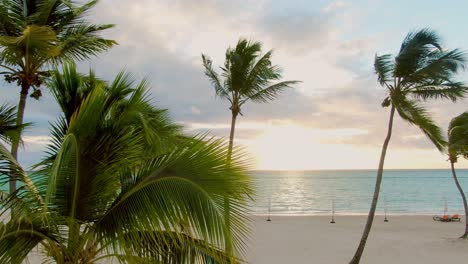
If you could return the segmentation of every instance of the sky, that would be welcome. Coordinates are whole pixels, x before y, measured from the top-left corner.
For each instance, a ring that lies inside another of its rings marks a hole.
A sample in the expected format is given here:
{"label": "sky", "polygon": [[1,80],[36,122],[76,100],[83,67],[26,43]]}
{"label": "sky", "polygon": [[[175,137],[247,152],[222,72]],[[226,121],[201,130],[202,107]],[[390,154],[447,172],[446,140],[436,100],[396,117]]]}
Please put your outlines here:
{"label": "sky", "polygon": [[[212,136],[229,138],[230,116],[228,102],[215,97],[214,89],[204,74],[201,62],[201,53],[209,55],[217,66],[223,65],[226,48],[234,46],[240,37],[262,42],[264,52],[274,49],[272,61],[283,69],[284,80],[301,80],[300,84],[286,91],[276,100],[268,104],[246,103],[236,129],[235,144],[242,147],[252,159],[252,168],[274,170],[377,169],[381,146],[386,134],[389,110],[380,106],[386,90],[379,86],[373,71],[374,54],[396,53],[407,32],[428,27],[442,35],[444,48],[468,49],[468,34],[465,26],[468,2],[461,0],[444,1],[426,0],[401,1],[397,0],[337,0],[333,1],[317,0],[245,0],[229,1],[207,0],[101,0],[88,18],[95,23],[113,23],[115,27],[103,35],[108,38],[115,39],[119,45],[95,58],[79,63],[80,69],[85,72],[92,67],[100,78],[111,80],[122,69],[132,72],[137,79],[146,78],[150,81],[153,101],[158,106],[169,109],[172,119],[183,126],[188,134],[207,132]],[[397,117],[385,164],[385,168],[448,168],[448,161],[419,130]],[[25,120],[35,123],[24,135],[25,145],[20,154],[20,162],[28,167],[41,159],[49,139],[48,124],[57,118],[59,111],[49,92],[45,91],[40,101],[28,100]],[[468,100],[455,103],[446,102],[431,102],[426,104],[437,123],[446,131],[450,119],[466,110]],[[0,102],[18,103],[19,88],[2,83]],[[468,81],[468,73],[461,73],[458,79]],[[458,167],[468,167],[468,162],[460,161]]]}

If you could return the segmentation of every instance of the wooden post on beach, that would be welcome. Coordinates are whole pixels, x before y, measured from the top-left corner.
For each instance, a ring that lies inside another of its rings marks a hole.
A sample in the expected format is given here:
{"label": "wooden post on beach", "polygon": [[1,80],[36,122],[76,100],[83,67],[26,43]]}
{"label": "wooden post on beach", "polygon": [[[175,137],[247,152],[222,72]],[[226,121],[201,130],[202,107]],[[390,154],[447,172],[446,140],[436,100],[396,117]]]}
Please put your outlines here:
{"label": "wooden post on beach", "polygon": [[389,222],[389,220],[387,218],[387,214],[388,206],[386,198],[384,198],[384,216],[385,214],[384,222]]}
{"label": "wooden post on beach", "polygon": [[271,211],[271,199],[269,196],[268,201],[268,216],[266,221],[271,221],[270,215]]}
{"label": "wooden post on beach", "polygon": [[332,199],[332,217],[330,223],[334,224],[335,222],[334,215],[335,217],[335,201],[336,200]]}

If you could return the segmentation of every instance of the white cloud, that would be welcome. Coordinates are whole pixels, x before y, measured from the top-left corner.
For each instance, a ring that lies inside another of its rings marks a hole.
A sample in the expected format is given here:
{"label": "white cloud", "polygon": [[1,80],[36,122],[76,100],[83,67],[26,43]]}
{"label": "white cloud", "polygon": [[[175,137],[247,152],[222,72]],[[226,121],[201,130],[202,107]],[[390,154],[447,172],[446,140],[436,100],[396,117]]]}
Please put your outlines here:
{"label": "white cloud", "polygon": [[[374,22],[366,20],[366,11],[353,2],[341,0],[331,1],[322,6],[305,1],[292,4],[288,1],[282,2],[287,8],[282,8],[279,1],[263,1],[171,0],[155,1],[101,0],[91,19],[100,23],[115,23],[116,27],[104,35],[119,41],[119,46],[80,66],[85,71],[89,64],[93,65],[98,75],[110,80],[123,67],[141,77],[148,77],[152,85],[151,93],[157,105],[168,108],[175,121],[188,124],[191,131],[209,130],[218,136],[228,137],[230,118],[228,103],[215,98],[213,89],[203,73],[200,58],[202,52],[212,57],[216,65],[223,64],[226,47],[235,45],[240,36],[263,42],[265,51],[274,48],[273,62],[284,68],[284,78],[304,81],[297,88],[286,91],[276,100],[269,104],[246,104],[243,110],[244,116],[238,119],[238,130],[239,142],[250,144],[252,140],[273,129],[289,124],[301,126],[310,136],[322,140],[315,143],[345,146],[346,153],[353,153],[350,148],[361,149],[370,156],[378,151],[385,133],[389,109],[381,109],[380,103],[386,93],[379,87],[372,72],[373,57],[375,53],[385,53],[388,43],[398,43],[393,39],[389,40],[387,31],[368,31],[361,29]],[[48,121],[54,121],[58,111],[50,95],[46,95],[40,102],[29,100],[25,120],[36,122],[35,126],[28,130],[25,139],[27,161],[37,160],[47,141]],[[397,119],[391,145],[397,149],[413,148],[424,153],[432,148],[431,143],[420,134],[419,130]],[[451,117],[466,109],[464,102],[457,105],[439,103],[430,105],[436,120],[445,127]],[[2,90],[2,97],[16,102],[17,98]],[[435,153],[428,156],[434,159]]]}
{"label": "white cloud", "polygon": [[51,138],[48,136],[23,136],[23,140],[25,144],[32,145],[45,145],[49,143],[50,143]]}
{"label": "white cloud", "polygon": [[348,5],[345,1],[340,0],[336,0],[331,2],[324,7],[322,8],[323,12],[332,12],[337,11]]}
{"label": "white cloud", "polygon": [[194,106],[191,107],[191,112],[196,115],[200,115],[201,113],[200,109]]}

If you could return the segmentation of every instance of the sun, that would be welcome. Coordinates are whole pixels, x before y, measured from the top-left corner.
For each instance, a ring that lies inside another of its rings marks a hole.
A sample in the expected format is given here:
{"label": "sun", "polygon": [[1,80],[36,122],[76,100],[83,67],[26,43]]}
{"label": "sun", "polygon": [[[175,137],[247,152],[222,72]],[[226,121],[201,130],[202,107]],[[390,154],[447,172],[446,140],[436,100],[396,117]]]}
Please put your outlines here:
{"label": "sun", "polygon": [[286,124],[272,125],[265,132],[254,139],[244,143],[256,158],[258,169],[281,170],[334,169],[345,169],[361,168],[364,166],[370,166],[375,164],[374,150],[371,150],[351,145],[330,143],[332,139],[358,133],[364,133],[363,131],[351,130],[319,130],[305,127],[292,123],[284,123]]}

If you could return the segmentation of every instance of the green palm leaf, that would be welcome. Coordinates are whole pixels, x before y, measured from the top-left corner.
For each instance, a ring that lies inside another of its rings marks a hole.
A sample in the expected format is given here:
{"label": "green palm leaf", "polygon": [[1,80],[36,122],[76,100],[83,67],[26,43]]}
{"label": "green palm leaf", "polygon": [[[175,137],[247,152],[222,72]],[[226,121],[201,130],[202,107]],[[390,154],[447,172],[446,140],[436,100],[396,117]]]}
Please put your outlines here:
{"label": "green palm leaf", "polygon": [[227,193],[231,193],[233,207],[235,213],[231,215],[232,219],[235,245],[241,251],[245,245],[243,243],[247,230],[245,225],[246,217],[246,204],[245,195],[252,192],[249,186],[250,181],[247,177],[240,178],[243,164],[232,164],[228,168],[225,162],[226,158],[226,146],[219,141],[206,144],[201,141],[197,143],[188,145],[147,163],[130,179],[113,205],[97,225],[105,230],[114,229],[118,233],[123,233],[133,227],[136,231],[149,230],[171,230],[185,227],[188,233],[204,240],[216,246],[221,246],[227,235],[223,220],[223,198]]}
{"label": "green palm leaf", "polygon": [[207,56],[202,53],[202,60],[206,75],[215,89],[216,95],[229,101],[231,105],[231,109],[236,116],[241,110],[241,105],[250,100],[257,102],[267,102],[275,99],[284,89],[289,88],[300,81],[286,81],[275,83],[272,82],[282,79],[282,70],[276,65],[272,64],[271,59],[273,52],[270,50],[261,56],[261,50],[262,46],[260,42],[255,42],[244,39],[240,39],[235,47],[227,49],[225,58],[224,67],[221,67],[221,76],[214,70],[212,60]]}
{"label": "green palm leaf", "polygon": [[[266,103],[273,100],[278,97],[281,92],[288,88],[291,88],[293,85],[298,83],[298,81],[283,81],[285,82],[280,82],[263,89],[251,95],[248,99],[249,99],[253,102],[260,103]],[[245,99],[240,102],[241,105],[247,101],[247,99]]]}
{"label": "green palm leaf", "polygon": [[205,69],[205,75],[210,79],[211,83],[215,89],[216,95],[220,97],[228,100],[232,103],[229,93],[222,85],[220,81],[219,77],[215,70],[213,68],[212,64],[212,60],[208,57],[202,53],[202,57],[203,65]]}
{"label": "green palm leaf", "polygon": [[[32,250],[40,244],[46,259],[60,263],[92,263],[105,259],[134,263],[234,263],[242,261],[236,258],[244,251],[249,229],[247,213],[248,200],[252,192],[251,182],[246,172],[248,164],[244,154],[240,152],[229,153],[223,141],[198,137],[192,138],[180,134],[180,128],[168,120],[166,112],[153,106],[147,93],[147,81],[135,83],[130,74],[121,72],[114,81],[108,83],[98,80],[92,72],[89,76],[77,73],[75,65],[65,65],[63,73],[53,73],[50,86],[63,112],[51,130],[52,141],[48,151],[48,157],[38,164],[37,170],[31,178],[20,167],[15,171],[24,185],[0,203],[4,211],[14,210],[16,216],[0,236],[0,260],[19,262]],[[0,148],[0,179],[8,181],[11,169],[18,164],[5,148]],[[232,206],[229,226],[224,223],[225,212],[224,202],[227,195]],[[225,240],[232,241],[236,256],[230,251],[222,250]],[[232,155],[232,162],[228,165],[226,161],[228,155]],[[17,236],[18,240],[14,242],[12,236]]]}
{"label": "green palm leaf", "polygon": [[[229,263],[231,256],[227,255],[224,251],[215,248],[204,241],[185,234],[177,234],[165,231],[156,232],[138,232],[135,234],[124,235],[124,241],[133,241],[127,245],[126,252],[131,251],[132,253],[128,255],[133,256],[138,255],[141,259],[136,263],[149,263],[147,262],[157,263]],[[135,261],[131,256],[130,260],[126,258],[127,255],[123,255],[121,259],[129,261]],[[145,240],[145,244],[140,242]]]}
{"label": "green palm leaf", "polygon": [[413,125],[415,125],[420,128],[423,133],[430,139],[439,150],[443,151],[445,147],[446,143],[443,137],[441,129],[434,123],[426,109],[416,103],[416,102],[404,99],[398,101],[398,104],[395,105],[398,112],[401,118]]}
{"label": "green palm leaf", "polygon": [[[99,36],[104,31],[113,25],[96,25],[88,22],[85,18],[86,13],[98,2],[94,0],[80,5],[75,1],[51,0],[22,1],[14,0],[1,0],[0,5],[0,66],[6,70],[3,74],[7,82],[14,83],[21,87],[20,98],[18,106],[17,126],[23,125],[23,119],[28,94],[37,100],[42,94],[40,88],[44,81],[49,75],[49,69],[51,65],[71,59],[86,59],[112,47],[116,42]],[[21,132],[12,142],[12,154],[16,159],[17,156]],[[13,181],[10,187],[10,192],[14,192],[17,184]],[[34,90],[30,95],[30,89]]]}
{"label": "green palm leaf", "polygon": [[448,153],[451,158],[456,162],[457,156],[461,156],[468,157],[468,112],[465,112],[460,115],[452,119],[449,125],[448,132]]}
{"label": "green palm leaf", "polygon": [[392,60],[392,56],[390,54],[386,54],[386,55],[379,56],[375,55],[374,68],[377,75],[378,80],[381,85],[384,85],[390,81],[393,76],[392,73],[393,75],[394,64]]}
{"label": "green palm leaf", "polygon": [[13,139],[17,137],[18,132],[31,124],[27,123],[20,126],[16,125],[16,107],[6,104],[2,104],[4,105],[0,105],[0,140],[8,143],[13,141]]}
{"label": "green palm leaf", "polygon": [[42,225],[37,220],[32,223],[28,222],[10,222],[6,224],[0,223],[0,231],[2,235],[0,237],[0,262],[5,263],[22,263],[31,251],[41,243],[54,245],[55,244],[60,243],[56,232]]}

